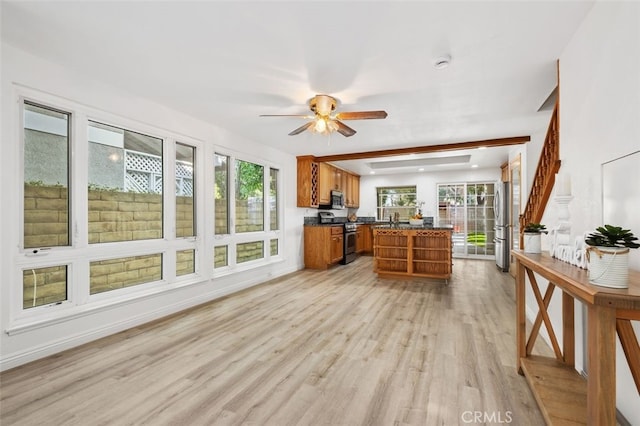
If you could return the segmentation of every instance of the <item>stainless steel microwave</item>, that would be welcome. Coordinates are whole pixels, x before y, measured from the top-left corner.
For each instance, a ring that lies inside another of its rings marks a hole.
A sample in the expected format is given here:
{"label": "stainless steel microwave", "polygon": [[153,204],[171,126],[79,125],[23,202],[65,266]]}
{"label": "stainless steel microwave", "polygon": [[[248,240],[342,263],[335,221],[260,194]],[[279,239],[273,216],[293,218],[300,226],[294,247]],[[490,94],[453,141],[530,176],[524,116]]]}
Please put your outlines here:
{"label": "stainless steel microwave", "polygon": [[343,209],[345,208],[344,201],[344,194],[340,191],[331,190],[331,208],[334,209]]}

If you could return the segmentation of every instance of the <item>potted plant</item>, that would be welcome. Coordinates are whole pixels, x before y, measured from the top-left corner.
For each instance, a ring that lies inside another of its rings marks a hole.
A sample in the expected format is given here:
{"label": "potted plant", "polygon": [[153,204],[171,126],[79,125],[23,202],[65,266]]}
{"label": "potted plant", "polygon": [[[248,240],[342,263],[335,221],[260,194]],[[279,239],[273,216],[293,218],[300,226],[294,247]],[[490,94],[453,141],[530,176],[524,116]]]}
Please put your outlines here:
{"label": "potted plant", "polygon": [[638,238],[633,235],[629,230],[621,227],[609,225],[604,225],[604,227],[599,227],[585,238],[585,243],[589,246],[586,251],[589,273],[589,281],[593,284],[607,287],[620,288],[628,288],[628,262],[629,250],[639,248],[640,246],[637,242]]}
{"label": "potted plant", "polygon": [[541,233],[547,233],[546,226],[542,224],[538,223],[528,223],[524,229],[524,236],[523,240],[524,244],[524,253],[541,253]]}

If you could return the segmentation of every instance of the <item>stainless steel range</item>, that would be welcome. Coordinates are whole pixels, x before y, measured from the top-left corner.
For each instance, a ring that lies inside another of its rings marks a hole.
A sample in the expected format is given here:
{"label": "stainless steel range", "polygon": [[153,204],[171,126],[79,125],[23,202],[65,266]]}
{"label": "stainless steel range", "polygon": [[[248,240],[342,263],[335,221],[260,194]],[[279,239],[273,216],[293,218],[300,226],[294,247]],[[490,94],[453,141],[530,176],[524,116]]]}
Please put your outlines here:
{"label": "stainless steel range", "polygon": [[356,236],[357,224],[350,222],[346,222],[344,225],[344,232],[343,236],[344,246],[344,255],[343,259],[342,264],[347,264],[355,260],[357,256],[356,251]]}

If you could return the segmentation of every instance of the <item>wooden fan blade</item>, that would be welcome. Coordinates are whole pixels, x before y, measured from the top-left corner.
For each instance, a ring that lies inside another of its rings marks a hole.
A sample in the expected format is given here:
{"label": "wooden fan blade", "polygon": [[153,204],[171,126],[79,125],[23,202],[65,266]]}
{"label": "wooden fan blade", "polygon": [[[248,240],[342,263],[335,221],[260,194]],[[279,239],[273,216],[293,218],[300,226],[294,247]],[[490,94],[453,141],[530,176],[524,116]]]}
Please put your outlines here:
{"label": "wooden fan blade", "polygon": [[347,112],[340,112],[335,115],[336,119],[345,120],[350,120],[373,119],[383,119],[387,117],[386,111],[381,110],[379,111],[369,111]]}
{"label": "wooden fan blade", "polygon": [[306,123],[298,128],[287,134],[291,136],[299,134],[311,127],[314,123],[315,122],[311,121],[307,123]]}
{"label": "wooden fan blade", "polygon": [[261,114],[260,117],[300,117],[307,118],[310,116],[307,114]]}
{"label": "wooden fan blade", "polygon": [[334,123],[338,125],[337,131],[344,136],[347,137],[353,136],[356,132],[356,131],[343,123],[337,120],[334,120]]}

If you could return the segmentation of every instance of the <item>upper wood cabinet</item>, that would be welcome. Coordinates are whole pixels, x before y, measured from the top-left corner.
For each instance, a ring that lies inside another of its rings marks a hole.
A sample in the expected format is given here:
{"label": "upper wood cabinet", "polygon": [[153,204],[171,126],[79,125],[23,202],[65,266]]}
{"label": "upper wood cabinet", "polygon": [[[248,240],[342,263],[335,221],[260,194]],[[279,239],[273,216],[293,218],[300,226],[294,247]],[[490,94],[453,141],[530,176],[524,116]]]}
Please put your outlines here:
{"label": "upper wood cabinet", "polygon": [[359,207],[360,201],[360,176],[356,175],[353,175],[352,187],[352,191],[353,201],[354,207]]}
{"label": "upper wood cabinet", "polygon": [[345,193],[345,207],[355,208],[359,207],[360,181],[360,176],[349,173],[345,173],[346,177],[345,181],[346,181],[344,193]]}
{"label": "upper wood cabinet", "polygon": [[344,193],[345,207],[354,208],[359,207],[360,176],[356,175],[327,163],[315,161],[315,157],[311,156],[299,156],[297,167],[297,207],[312,207],[316,208],[320,205],[326,205],[331,203],[331,190],[338,190]]}
{"label": "upper wood cabinet", "polygon": [[315,162],[313,156],[302,156],[297,158],[297,207],[318,207],[320,203],[319,196],[319,163]]}
{"label": "upper wood cabinet", "polygon": [[327,163],[319,163],[319,204],[330,204],[331,200],[331,190],[335,189],[335,168]]}

